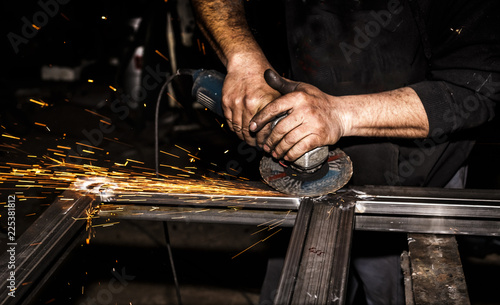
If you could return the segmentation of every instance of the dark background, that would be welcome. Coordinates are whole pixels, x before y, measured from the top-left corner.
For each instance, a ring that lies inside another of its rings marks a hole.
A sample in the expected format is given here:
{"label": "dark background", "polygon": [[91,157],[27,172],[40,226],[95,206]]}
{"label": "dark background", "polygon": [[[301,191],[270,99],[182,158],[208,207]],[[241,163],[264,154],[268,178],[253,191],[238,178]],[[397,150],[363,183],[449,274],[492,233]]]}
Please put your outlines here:
{"label": "dark background", "polygon": [[[142,63],[142,67],[158,67],[161,72],[172,73],[169,51],[173,48],[176,55],[178,68],[224,69],[194,24],[194,20],[178,9],[187,1],[91,1],[73,0],[58,5],[57,13],[15,52],[8,38],[9,33],[22,34],[24,16],[29,20],[41,9],[37,1],[3,1],[1,11],[0,121],[2,132],[19,137],[21,141],[3,138],[0,150],[0,166],[9,162],[28,162],[27,155],[51,154],[47,149],[87,139],[83,131],[98,128],[100,118],[85,110],[90,110],[110,118],[115,130],[106,136],[117,141],[103,140],[99,146],[110,154],[99,156],[99,164],[105,166],[131,158],[144,162],[146,167],[154,167],[153,106],[159,94],[159,86],[152,90],[123,118],[111,109],[111,103],[118,99],[122,105],[129,105],[122,95],[132,90],[126,70],[130,63]],[[112,279],[111,270],[124,268],[136,278],[120,293],[113,296],[112,304],[175,304],[175,295],[160,224],[129,221],[100,231],[90,244],[76,249],[40,296],[38,304],[84,304]],[[256,304],[268,256],[276,249],[284,252],[289,234],[288,229],[234,261],[232,256],[258,240],[252,233],[256,227],[191,224],[169,224],[185,304]],[[177,102],[171,103],[164,95],[161,108],[160,149],[176,153],[175,144],[190,149],[203,148],[198,156],[211,162],[225,164],[230,160],[238,160],[243,172],[239,175],[259,181],[258,160],[247,161],[235,152],[240,141],[212,115],[192,105],[189,79],[180,78],[172,83]],[[498,239],[465,238],[460,240],[465,268],[473,304],[499,304],[499,297],[495,294],[500,266]],[[287,55],[284,35],[283,12],[279,1],[250,0],[245,2],[252,29],[276,69],[287,74]],[[500,146],[499,119],[479,129],[477,144],[471,156],[467,188],[500,189]],[[17,210],[25,216],[18,220],[18,233],[22,232],[60,192],[56,190],[44,201],[28,200]],[[78,72],[78,77],[70,81],[47,80],[42,77],[42,68],[62,67]],[[167,44],[166,15],[171,14],[175,45]],[[182,44],[182,33],[192,34],[191,45]],[[134,29],[129,23],[134,18],[142,18],[138,28]],[[4,186],[0,197],[5,198],[14,190]],[[143,57],[133,57],[137,47],[144,47]],[[28,100],[42,100],[49,105],[42,108]],[[5,217],[1,217],[2,231],[1,238],[5,238]],[[140,78],[146,74],[139,66],[135,68]],[[157,49],[170,60],[166,60],[157,54]],[[45,123],[50,129],[39,126],[35,122]]]}

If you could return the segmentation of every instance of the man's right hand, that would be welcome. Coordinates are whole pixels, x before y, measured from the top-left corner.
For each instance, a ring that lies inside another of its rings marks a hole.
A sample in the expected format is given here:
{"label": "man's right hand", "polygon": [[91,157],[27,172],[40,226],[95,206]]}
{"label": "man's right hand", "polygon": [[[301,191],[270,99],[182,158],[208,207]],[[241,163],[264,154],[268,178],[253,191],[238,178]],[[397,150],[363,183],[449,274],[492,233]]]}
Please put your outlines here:
{"label": "man's right hand", "polygon": [[[230,129],[236,133],[239,138],[254,146],[259,138],[255,138],[249,131],[249,123],[253,116],[267,104],[280,96],[278,92],[268,86],[264,79],[264,71],[272,68],[252,34],[246,21],[243,1],[227,0],[192,0],[193,5],[197,14],[197,22],[224,65],[226,66],[227,72],[222,92],[222,101],[224,113]],[[260,131],[258,137],[263,137],[265,133]],[[270,126],[264,126],[263,130],[270,129]]]}
{"label": "man's right hand", "polygon": [[[237,134],[239,138],[245,141],[250,145],[255,146],[258,141],[255,134],[250,132],[248,127],[251,119],[266,105],[280,96],[278,92],[270,87],[266,82],[264,78],[264,71],[272,67],[261,54],[238,54],[229,60],[227,66],[227,73],[223,87],[222,96],[224,114],[227,120],[229,128]],[[271,129],[269,123],[264,129]],[[264,131],[259,133],[259,135],[268,134]]]}

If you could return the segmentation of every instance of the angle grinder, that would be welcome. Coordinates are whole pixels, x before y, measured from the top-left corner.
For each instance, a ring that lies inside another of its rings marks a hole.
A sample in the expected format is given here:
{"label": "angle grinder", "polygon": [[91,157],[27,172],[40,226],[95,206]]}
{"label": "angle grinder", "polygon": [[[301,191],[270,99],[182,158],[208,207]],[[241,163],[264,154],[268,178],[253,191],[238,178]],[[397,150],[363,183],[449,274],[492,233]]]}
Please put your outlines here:
{"label": "angle grinder", "polygon": [[[350,158],[340,149],[329,150],[327,145],[309,151],[293,162],[278,160],[266,155],[262,158],[259,168],[261,175],[265,182],[273,188],[283,193],[296,196],[320,196],[336,191],[345,185],[352,175],[352,164]],[[209,109],[218,115],[224,117],[222,106],[222,91],[225,75],[215,70],[186,70],[178,70],[178,74],[190,74],[193,78],[192,93],[197,102]],[[266,82],[274,89],[284,95],[294,91],[298,83],[293,83],[281,78],[275,71],[267,70],[264,75]],[[282,119],[286,117],[286,113],[277,117],[271,124],[272,129]]]}

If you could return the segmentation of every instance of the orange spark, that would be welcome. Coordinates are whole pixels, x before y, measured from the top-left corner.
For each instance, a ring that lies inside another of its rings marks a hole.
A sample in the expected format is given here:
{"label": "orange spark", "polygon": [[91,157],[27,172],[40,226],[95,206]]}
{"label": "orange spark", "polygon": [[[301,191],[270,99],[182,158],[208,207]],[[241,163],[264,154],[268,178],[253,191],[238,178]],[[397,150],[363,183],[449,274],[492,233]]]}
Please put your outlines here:
{"label": "orange spark", "polygon": [[101,148],[97,147],[82,143],[78,142],[75,143],[78,145],[85,146],[93,149],[104,150]]}
{"label": "orange spark", "polygon": [[173,145],[176,147],[188,153],[192,153],[190,151],[180,146],[176,145]]}
{"label": "orange spark", "polygon": [[279,229],[279,230],[273,233],[267,237],[255,243],[244,250],[233,256],[232,259],[236,258],[238,256],[247,251],[258,244],[265,241],[282,230],[283,229]]}
{"label": "orange spark", "polygon": [[49,148],[46,149],[49,151],[51,151],[60,153],[64,153],[64,151],[57,150]]}
{"label": "orange spark", "polygon": [[144,164],[144,162],[138,161],[131,159],[125,159],[128,161],[141,164]]}
{"label": "orange spark", "polygon": [[159,50],[155,50],[155,54],[156,53],[161,56],[161,57],[167,61],[169,61],[167,57],[160,52]]}
{"label": "orange spark", "polygon": [[29,101],[39,105],[43,107],[48,106],[48,104],[40,100],[40,101],[33,99],[29,99]]}
{"label": "orange spark", "polygon": [[165,154],[176,158],[181,158],[178,156],[173,154],[160,150],[160,152]]}
{"label": "orange spark", "polygon": [[175,99],[169,92],[166,93],[167,95],[168,96],[182,108],[184,108],[182,104]]}
{"label": "orange spark", "polygon": [[12,139],[21,140],[19,139],[21,138],[17,137],[7,134],[2,134],[3,137],[12,138]]}
{"label": "orange spark", "polygon": [[[95,115],[103,118],[109,121],[111,121],[111,119],[107,117],[92,111],[88,109],[84,109],[85,111]],[[82,145],[84,144],[79,144]]]}

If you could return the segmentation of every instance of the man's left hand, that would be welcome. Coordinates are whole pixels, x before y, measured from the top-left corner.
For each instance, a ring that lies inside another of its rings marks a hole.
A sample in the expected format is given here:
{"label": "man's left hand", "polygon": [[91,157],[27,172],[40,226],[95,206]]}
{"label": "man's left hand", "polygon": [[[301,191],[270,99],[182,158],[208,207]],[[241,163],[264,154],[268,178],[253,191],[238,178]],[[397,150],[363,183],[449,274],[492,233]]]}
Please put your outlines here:
{"label": "man's left hand", "polygon": [[[344,120],[338,106],[338,98],[327,94],[312,85],[301,83],[297,83],[281,78],[285,85],[295,84],[295,90],[276,99],[268,104],[250,120],[250,130],[257,133],[257,144],[267,152],[277,159],[284,159],[288,161],[294,161],[305,153],[317,147],[335,144],[344,134],[345,127]],[[273,129],[263,127],[271,123],[279,116],[286,113],[288,115],[279,121]],[[269,84],[279,91],[274,84]]]}

